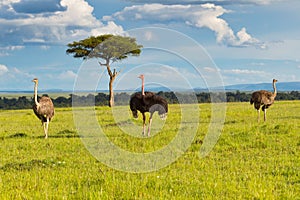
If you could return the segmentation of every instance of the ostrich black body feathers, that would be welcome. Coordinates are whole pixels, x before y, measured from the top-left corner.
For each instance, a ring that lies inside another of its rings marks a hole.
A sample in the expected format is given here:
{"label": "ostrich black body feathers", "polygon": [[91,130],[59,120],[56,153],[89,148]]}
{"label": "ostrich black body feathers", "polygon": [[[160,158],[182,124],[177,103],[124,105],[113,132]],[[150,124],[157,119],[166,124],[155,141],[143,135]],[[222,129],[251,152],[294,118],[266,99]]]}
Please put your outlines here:
{"label": "ostrich black body feathers", "polygon": [[152,114],[157,111],[160,116],[162,119],[165,118],[168,111],[168,105],[167,101],[163,98],[157,95],[156,95],[152,92],[145,92],[145,93],[144,97],[141,92],[138,92],[133,94],[130,100],[130,108],[132,112],[134,117],[137,118],[138,116],[137,111],[140,111],[142,114],[146,112],[150,112]]}

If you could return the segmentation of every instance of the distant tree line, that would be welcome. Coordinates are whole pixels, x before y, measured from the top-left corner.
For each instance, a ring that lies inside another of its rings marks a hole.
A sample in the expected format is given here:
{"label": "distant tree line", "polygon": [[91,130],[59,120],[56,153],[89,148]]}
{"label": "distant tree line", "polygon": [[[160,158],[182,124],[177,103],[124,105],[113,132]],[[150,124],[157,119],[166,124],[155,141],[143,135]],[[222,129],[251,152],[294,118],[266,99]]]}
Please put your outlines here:
{"label": "distant tree line", "polygon": [[[226,92],[226,94],[222,93],[216,93],[202,92],[198,93],[178,92],[161,92],[156,93],[156,94],[165,98],[170,104],[187,103],[211,103],[211,96],[221,102],[248,102],[251,97],[251,93],[242,92],[238,91],[234,92]],[[103,106],[108,105],[109,101],[109,95],[104,93],[99,93],[96,95],[92,94],[84,95],[80,95],[70,94],[69,97],[63,97],[63,96],[52,99],[55,107],[61,107],[84,106],[89,106],[93,105],[98,106]],[[23,96],[16,98],[12,98],[0,97],[0,109],[27,109],[31,108],[34,103],[33,97],[29,98],[25,96]],[[300,100],[300,91],[292,91],[290,92],[281,92],[277,94],[276,100]],[[115,94],[115,105],[128,105],[131,95],[131,94],[123,92]]]}

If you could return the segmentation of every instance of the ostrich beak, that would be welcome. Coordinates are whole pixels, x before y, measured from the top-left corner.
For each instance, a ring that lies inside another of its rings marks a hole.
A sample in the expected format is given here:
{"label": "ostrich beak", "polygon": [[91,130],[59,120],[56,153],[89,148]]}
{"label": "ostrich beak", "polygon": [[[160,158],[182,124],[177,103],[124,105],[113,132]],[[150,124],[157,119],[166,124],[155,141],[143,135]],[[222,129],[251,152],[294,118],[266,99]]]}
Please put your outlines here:
{"label": "ostrich beak", "polygon": [[144,77],[144,75],[142,74],[138,76],[138,78],[143,79]]}

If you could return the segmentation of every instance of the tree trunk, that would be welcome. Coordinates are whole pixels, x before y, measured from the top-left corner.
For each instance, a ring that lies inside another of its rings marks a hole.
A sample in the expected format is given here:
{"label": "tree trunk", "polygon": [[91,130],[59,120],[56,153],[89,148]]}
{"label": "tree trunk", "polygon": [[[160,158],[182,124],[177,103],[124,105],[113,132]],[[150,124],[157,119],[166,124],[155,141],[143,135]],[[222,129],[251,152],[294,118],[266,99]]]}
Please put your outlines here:
{"label": "tree trunk", "polygon": [[115,77],[116,76],[112,76],[111,78],[110,76],[109,87],[109,107],[113,107],[114,105],[114,95],[113,88],[113,84]]}
{"label": "tree trunk", "polygon": [[109,107],[113,107],[114,105],[114,96],[113,87],[113,83],[118,74],[118,72],[116,72],[115,68],[112,73],[112,70],[111,72],[110,65],[108,64],[106,64],[108,74],[110,78],[109,83]]}

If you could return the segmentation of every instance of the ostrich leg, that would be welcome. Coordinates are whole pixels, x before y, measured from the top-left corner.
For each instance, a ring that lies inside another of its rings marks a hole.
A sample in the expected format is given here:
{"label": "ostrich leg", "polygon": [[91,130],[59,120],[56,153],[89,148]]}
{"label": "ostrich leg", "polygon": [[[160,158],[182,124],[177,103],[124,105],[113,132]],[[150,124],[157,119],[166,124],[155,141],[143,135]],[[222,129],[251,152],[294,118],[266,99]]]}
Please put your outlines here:
{"label": "ostrich leg", "polygon": [[151,129],[152,119],[153,113],[150,113],[149,123],[148,130],[148,137],[150,137],[150,133]]}
{"label": "ostrich leg", "polygon": [[145,113],[142,113],[143,117],[143,130],[142,134],[144,137],[145,133],[145,122],[146,118]]}
{"label": "ostrich leg", "polygon": [[47,132],[46,127],[46,122],[43,122],[43,126],[45,138],[46,138],[47,133],[45,132]]}
{"label": "ostrich leg", "polygon": [[264,121],[266,121],[266,113],[267,109],[265,107],[264,112]]}
{"label": "ostrich leg", "polygon": [[44,122],[44,127],[45,139],[49,138],[48,137],[48,128],[49,124],[49,120],[47,117],[47,122]]}
{"label": "ostrich leg", "polygon": [[258,111],[258,116],[257,120],[259,123],[260,119],[260,109],[256,110]]}

